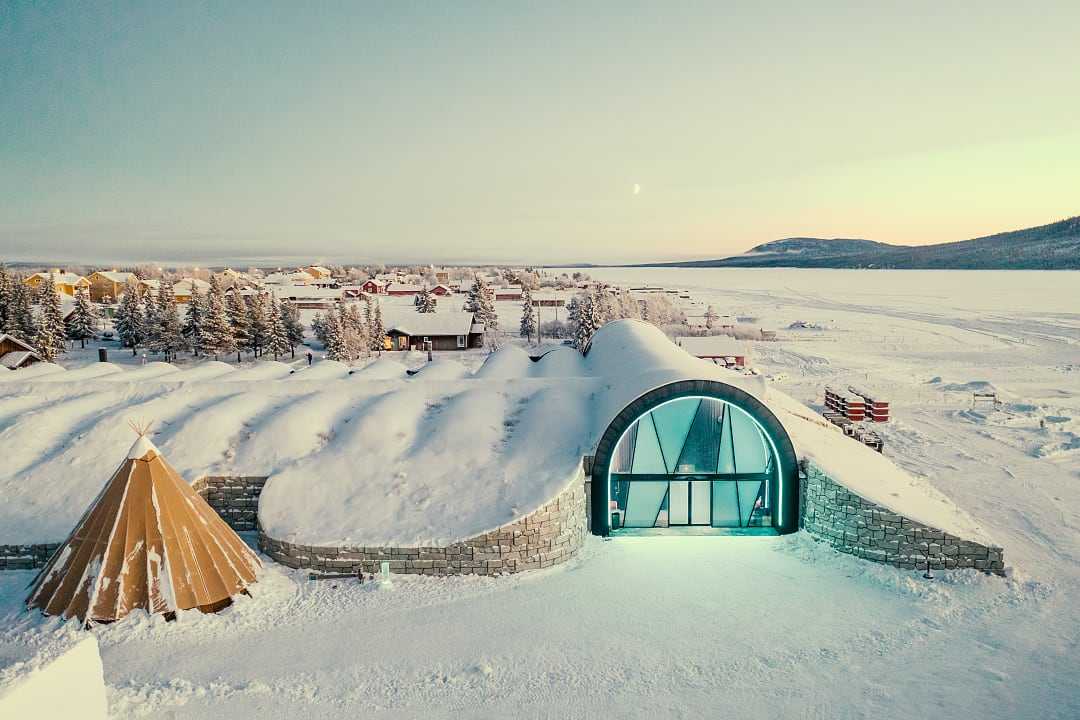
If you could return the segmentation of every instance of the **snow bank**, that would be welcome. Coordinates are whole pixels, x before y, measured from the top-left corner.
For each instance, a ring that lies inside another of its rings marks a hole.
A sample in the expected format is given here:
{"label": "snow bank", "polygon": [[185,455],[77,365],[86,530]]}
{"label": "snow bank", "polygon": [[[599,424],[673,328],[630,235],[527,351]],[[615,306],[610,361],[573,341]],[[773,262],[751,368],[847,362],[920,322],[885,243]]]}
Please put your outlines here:
{"label": "snow bank", "polygon": [[151,362],[135,369],[113,374],[103,378],[103,381],[110,382],[133,382],[156,378],[173,374],[178,372],[178,368],[170,363],[160,362]]}
{"label": "snow bank", "polygon": [[545,353],[536,363],[532,374],[537,377],[581,377],[587,374],[584,361],[580,353],[570,347],[562,346]]}
{"label": "snow bank", "polygon": [[514,345],[507,345],[492,353],[486,358],[482,366],[476,371],[475,376],[479,378],[502,379],[526,377],[530,374],[533,363],[529,356],[521,347]]}
{"label": "snow bank", "polygon": [[283,378],[292,372],[292,367],[277,361],[259,361],[250,367],[242,369],[221,378],[225,381],[244,381],[271,380]]}
{"label": "snow bank", "polygon": [[294,372],[294,373],[288,377],[292,380],[316,380],[337,379],[346,377],[349,373],[349,367],[339,361],[329,360],[323,360],[309,367],[305,367]]}
{"label": "snow bank", "polygon": [[181,371],[177,374],[168,378],[171,381],[179,381],[188,382],[201,381],[218,378],[222,376],[236,371],[236,367],[220,361],[205,361],[194,367]]}
{"label": "snow bank", "polygon": [[422,365],[412,377],[418,379],[427,381],[438,380],[455,380],[463,378],[469,374],[467,368],[457,361],[440,357]]}
{"label": "snow bank", "polygon": [[73,382],[92,379],[115,373],[124,372],[120,366],[107,362],[95,362],[79,368],[61,373],[51,372],[45,375],[31,378],[35,382],[41,383],[50,382]]}
{"label": "snow bank", "polygon": [[65,368],[54,363],[40,362],[21,369],[8,371],[4,373],[0,373],[0,382],[14,382],[39,377],[56,373],[65,372]]}
{"label": "snow bank", "polygon": [[0,641],[0,718],[76,718],[80,720],[107,720],[108,716],[103,670],[96,637],[89,633],[76,631],[69,626],[56,630],[27,633]]}
{"label": "snow bank", "polygon": [[406,367],[402,364],[396,361],[386,357],[382,357],[375,360],[362,368],[353,371],[351,377],[360,380],[387,379],[397,379],[406,377]]}

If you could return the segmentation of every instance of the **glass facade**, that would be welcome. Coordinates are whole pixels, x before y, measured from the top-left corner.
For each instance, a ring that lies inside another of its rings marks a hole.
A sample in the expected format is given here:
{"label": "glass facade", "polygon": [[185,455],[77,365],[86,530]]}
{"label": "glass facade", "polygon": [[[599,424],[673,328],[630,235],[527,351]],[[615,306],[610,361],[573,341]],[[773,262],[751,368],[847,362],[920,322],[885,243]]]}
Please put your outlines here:
{"label": "glass facade", "polygon": [[634,421],[617,442],[609,469],[611,529],[700,527],[723,528],[771,528],[773,524],[771,496],[778,479],[777,462],[769,440],[757,422],[743,410],[725,401],[708,397],[685,397],[657,406]]}

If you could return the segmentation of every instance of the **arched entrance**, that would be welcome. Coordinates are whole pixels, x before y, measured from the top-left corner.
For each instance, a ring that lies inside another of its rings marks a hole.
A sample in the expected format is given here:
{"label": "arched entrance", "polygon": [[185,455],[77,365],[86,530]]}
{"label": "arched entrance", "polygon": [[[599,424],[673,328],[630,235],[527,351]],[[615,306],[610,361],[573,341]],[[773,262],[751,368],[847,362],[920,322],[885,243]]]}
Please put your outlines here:
{"label": "arched entrance", "polygon": [[610,424],[597,447],[592,474],[593,531],[600,535],[619,533],[678,534],[772,534],[792,532],[798,529],[798,473],[794,449],[788,435],[773,413],[753,396],[733,386],[712,380],[674,382],[646,393],[623,409]]}

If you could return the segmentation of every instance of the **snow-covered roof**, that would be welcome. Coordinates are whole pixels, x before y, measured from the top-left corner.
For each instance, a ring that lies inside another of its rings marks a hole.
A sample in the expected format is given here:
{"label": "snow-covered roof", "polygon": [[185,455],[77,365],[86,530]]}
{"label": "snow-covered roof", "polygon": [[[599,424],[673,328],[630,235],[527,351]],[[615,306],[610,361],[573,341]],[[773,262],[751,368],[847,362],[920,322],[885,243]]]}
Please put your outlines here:
{"label": "snow-covered roof", "polygon": [[709,357],[742,356],[747,355],[747,344],[730,336],[718,335],[716,336],[686,337],[680,337],[676,339],[676,344],[695,357]]}
{"label": "snow-covered roof", "polygon": [[420,284],[413,284],[393,282],[386,286],[387,293],[401,292],[399,293],[418,293],[424,289]]}
{"label": "snow-covered roof", "polygon": [[40,360],[40,356],[35,352],[31,350],[22,350],[9,352],[0,357],[0,365],[8,369],[13,369],[17,368],[30,358],[35,358]]}
{"label": "snow-covered roof", "polygon": [[55,284],[71,285],[75,285],[85,280],[84,277],[75,273],[56,271],[58,272],[37,272],[29,277],[36,278],[47,279],[51,277]]}
{"label": "snow-covered roof", "polygon": [[174,282],[173,289],[174,294],[189,295],[194,291],[203,292],[209,291],[210,283],[204,280],[196,278],[185,278]]}
{"label": "snow-covered roof", "polygon": [[[812,459],[834,479],[866,498],[913,519],[975,541],[987,541],[977,523],[921,480],[913,478],[882,455],[843,435],[805,406],[754,377],[743,376],[687,354],[653,326],[640,321],[616,321],[597,331],[586,357],[567,347],[556,348],[535,361],[513,345],[493,353],[474,375],[454,360],[438,359],[410,377],[397,362],[385,357],[347,376],[327,361],[292,374],[290,366],[270,361],[232,372],[220,362],[128,382],[113,382],[136,372],[105,363],[13,381],[9,372],[0,383],[0,446],[8,450],[0,471],[0,544],[63,540],[132,440],[125,420],[153,421],[153,440],[189,482],[206,474],[269,475],[260,504],[260,520],[271,537],[305,544],[434,545],[471,537],[522,517],[548,502],[577,477],[582,455],[591,454],[614,417],[639,396],[673,382],[691,379],[719,381],[742,389],[762,401],[786,428],[799,457]],[[416,322],[440,322],[452,313],[412,314]],[[95,373],[111,373],[109,380],[93,378]]]}
{"label": "snow-covered roof", "polygon": [[385,323],[387,332],[396,332],[415,337],[426,336],[468,335],[473,330],[473,313],[458,311],[443,311],[431,313],[421,313],[409,310],[405,315],[395,318],[390,322]]}
{"label": "snow-covered roof", "polygon": [[107,279],[115,283],[124,284],[131,280],[137,279],[135,275],[129,272],[107,271],[96,271],[90,276],[98,275]]}

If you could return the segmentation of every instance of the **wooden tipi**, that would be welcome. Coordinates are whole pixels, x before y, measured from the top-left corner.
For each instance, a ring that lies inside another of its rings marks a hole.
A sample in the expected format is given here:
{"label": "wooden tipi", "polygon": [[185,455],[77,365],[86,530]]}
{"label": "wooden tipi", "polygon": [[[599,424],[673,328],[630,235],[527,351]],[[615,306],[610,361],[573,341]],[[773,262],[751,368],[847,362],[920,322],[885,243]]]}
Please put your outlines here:
{"label": "wooden tipi", "polygon": [[231,598],[255,581],[260,562],[256,555],[172,467],[142,431],[121,465],[34,582],[26,604],[48,615],[75,617],[88,624],[117,621],[136,609],[172,617],[176,611],[194,608],[213,613],[231,604]]}

